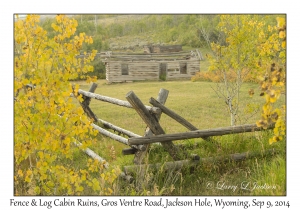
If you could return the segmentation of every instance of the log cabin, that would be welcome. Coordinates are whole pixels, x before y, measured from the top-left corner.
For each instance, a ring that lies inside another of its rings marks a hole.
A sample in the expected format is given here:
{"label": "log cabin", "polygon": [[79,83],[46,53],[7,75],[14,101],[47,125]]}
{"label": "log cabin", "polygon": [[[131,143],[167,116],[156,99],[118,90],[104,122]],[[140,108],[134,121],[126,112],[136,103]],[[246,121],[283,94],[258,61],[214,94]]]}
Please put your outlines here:
{"label": "log cabin", "polygon": [[105,63],[106,69],[106,79],[108,83],[121,82],[126,82],[148,80],[168,80],[185,79],[189,79],[198,72],[200,71],[200,66],[201,54],[197,49],[195,50],[177,52],[157,53],[139,53],[115,53],[110,51],[105,53],[101,56],[101,60]]}

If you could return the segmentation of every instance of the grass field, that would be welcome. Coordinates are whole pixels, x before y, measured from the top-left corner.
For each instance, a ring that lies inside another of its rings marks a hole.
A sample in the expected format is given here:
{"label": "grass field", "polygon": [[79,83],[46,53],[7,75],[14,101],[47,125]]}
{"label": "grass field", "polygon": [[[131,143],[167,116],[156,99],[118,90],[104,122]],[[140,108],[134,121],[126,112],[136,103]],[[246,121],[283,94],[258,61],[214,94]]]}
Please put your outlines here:
{"label": "grass field", "polygon": [[[119,179],[114,190],[114,195],[286,195],[286,179],[285,140],[269,146],[268,140],[271,135],[271,131],[242,134],[229,135],[218,137],[213,137],[211,142],[200,139],[195,139],[173,142],[177,144],[183,144],[189,154],[198,154],[201,158],[253,151],[259,153],[275,147],[278,153],[270,156],[245,160],[241,162],[213,163],[202,164],[192,169],[184,169],[180,171],[169,171],[159,170],[137,175],[134,182],[130,185]],[[130,91],[134,91],[144,104],[149,105],[148,101],[150,97],[156,98],[160,88],[169,90],[166,106],[189,121],[199,129],[205,129],[230,126],[230,118],[224,101],[217,97],[211,87],[215,83],[205,82],[177,81],[157,82],[140,82],[113,84],[109,85],[103,80],[98,80],[98,87],[95,92],[99,94],[125,100],[125,95]],[[97,117],[143,136],[146,125],[134,110],[99,101],[92,99],[90,106],[97,116]],[[95,152],[108,161],[111,167],[122,167],[126,165],[132,165],[133,156],[125,156],[121,154],[122,149],[128,147],[115,141],[99,135],[98,141],[92,148]],[[264,99],[258,96],[258,90],[256,84],[244,84],[242,89],[239,120],[236,124],[252,124],[258,119],[260,111],[256,113],[249,113],[249,104],[261,105]],[[146,161],[150,163],[163,163],[172,159],[160,146],[152,146]],[[166,133],[184,132],[188,130],[167,116],[162,114],[160,122]],[[88,90],[90,86],[83,82],[79,82],[80,89]],[[257,92],[251,99],[247,93],[251,87]],[[84,154],[78,154],[78,159],[83,160],[87,158]],[[286,103],[282,99],[281,104]]]}

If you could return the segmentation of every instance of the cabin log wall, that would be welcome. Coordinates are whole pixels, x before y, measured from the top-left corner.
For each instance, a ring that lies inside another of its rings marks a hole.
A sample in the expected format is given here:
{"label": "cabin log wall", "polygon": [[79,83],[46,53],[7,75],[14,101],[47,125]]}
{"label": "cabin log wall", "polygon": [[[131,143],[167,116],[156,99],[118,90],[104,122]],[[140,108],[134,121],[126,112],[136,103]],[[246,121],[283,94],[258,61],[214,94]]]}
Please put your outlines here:
{"label": "cabin log wall", "polygon": [[[128,81],[151,80],[159,80],[159,67],[160,63],[167,63],[167,76],[166,80],[185,79],[190,79],[194,75],[200,70],[200,64],[199,60],[194,60],[185,60],[163,61],[165,60],[157,61],[108,61],[106,64],[106,78],[108,82],[124,82]],[[122,75],[122,71],[121,66],[123,64],[128,64],[128,75]],[[180,63],[186,63],[186,74],[182,74],[180,71]]]}
{"label": "cabin log wall", "polygon": [[189,79],[198,72],[200,71],[200,60],[197,55],[190,52],[180,52],[182,53],[146,54],[115,54],[111,53],[108,57],[105,58],[106,70],[106,78],[109,83],[116,82],[124,82],[146,80],[158,80],[162,79],[160,76],[160,70],[161,64],[166,64],[166,80]]}

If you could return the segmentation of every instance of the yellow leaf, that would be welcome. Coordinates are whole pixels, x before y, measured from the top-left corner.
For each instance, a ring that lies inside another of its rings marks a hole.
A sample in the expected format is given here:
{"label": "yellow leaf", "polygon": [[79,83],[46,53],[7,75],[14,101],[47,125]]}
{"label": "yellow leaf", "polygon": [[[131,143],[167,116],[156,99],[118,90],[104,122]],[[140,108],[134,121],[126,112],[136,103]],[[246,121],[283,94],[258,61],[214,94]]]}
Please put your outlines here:
{"label": "yellow leaf", "polygon": [[270,105],[269,104],[265,104],[263,107],[263,111],[266,112],[270,110]]}
{"label": "yellow leaf", "polygon": [[279,28],[283,28],[285,25],[285,18],[279,17],[276,18],[277,22],[277,27]]}
{"label": "yellow leaf", "polygon": [[275,103],[277,100],[277,98],[275,97],[270,97],[270,101],[271,103]]}
{"label": "yellow leaf", "polygon": [[79,187],[76,187],[76,191],[79,192],[81,192],[85,189],[81,186],[77,186]]}
{"label": "yellow leaf", "polygon": [[110,188],[108,188],[109,194],[112,194],[113,190]]}
{"label": "yellow leaf", "polygon": [[102,176],[100,177],[104,179],[105,178],[105,174],[103,172],[100,176]]}
{"label": "yellow leaf", "polygon": [[72,184],[75,183],[76,179],[76,177],[75,176],[71,176],[69,179]]}
{"label": "yellow leaf", "polygon": [[29,176],[26,176],[25,181],[25,182],[29,182],[27,183],[31,182],[31,180]]}
{"label": "yellow leaf", "polygon": [[62,21],[62,19],[63,15],[57,15],[56,17],[56,21],[59,23],[63,22]]}
{"label": "yellow leaf", "polygon": [[286,36],[286,32],[284,31],[280,31],[279,34],[279,38],[285,38]]}
{"label": "yellow leaf", "polygon": [[81,176],[81,181],[85,181],[86,179],[86,175],[85,174]]}
{"label": "yellow leaf", "polygon": [[54,23],[52,23],[51,26],[55,31],[58,31],[59,30],[59,26],[58,26]]}
{"label": "yellow leaf", "polygon": [[284,48],[285,50],[286,46],[286,41],[282,41],[282,45],[281,43],[282,48]]}
{"label": "yellow leaf", "polygon": [[40,152],[39,150],[38,155],[40,158],[41,159],[45,158],[44,157],[44,154],[41,150]]}
{"label": "yellow leaf", "polygon": [[40,189],[37,185],[34,189],[35,194],[38,195],[40,194]]}
{"label": "yellow leaf", "polygon": [[269,140],[269,144],[272,144],[277,142],[273,139],[275,138],[270,138]]}
{"label": "yellow leaf", "polygon": [[28,169],[26,173],[27,175],[28,176],[32,175],[32,171],[29,169],[29,171]]}
{"label": "yellow leaf", "polygon": [[278,127],[275,127],[273,130],[275,135],[278,135],[279,134],[279,130]]}
{"label": "yellow leaf", "polygon": [[97,76],[92,76],[91,79],[92,82],[97,82]]}
{"label": "yellow leaf", "polygon": [[21,177],[23,177],[23,174],[22,170],[18,170],[18,175]]}
{"label": "yellow leaf", "polygon": [[274,48],[277,52],[279,49],[279,45],[278,44],[274,44]]}

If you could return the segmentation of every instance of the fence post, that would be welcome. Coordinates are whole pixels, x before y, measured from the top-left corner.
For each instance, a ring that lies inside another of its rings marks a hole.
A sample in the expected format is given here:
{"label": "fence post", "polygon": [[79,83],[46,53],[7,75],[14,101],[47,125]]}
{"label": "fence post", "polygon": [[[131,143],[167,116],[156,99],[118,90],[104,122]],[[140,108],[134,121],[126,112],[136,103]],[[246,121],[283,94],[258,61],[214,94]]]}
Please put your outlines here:
{"label": "fence post", "polygon": [[[97,117],[90,108],[89,106],[91,99],[90,97],[85,97],[87,96],[82,95],[83,99],[84,99],[80,104],[82,107],[84,111],[88,116],[89,117],[94,120],[95,124],[96,123],[98,122],[98,118]],[[93,93],[96,89],[97,88],[97,84],[95,83],[93,83],[88,91]]]}
{"label": "fence post", "polygon": [[[165,134],[164,130],[162,128],[155,117],[156,116],[151,115],[150,113],[133,91],[129,91],[131,92],[127,93],[126,98],[128,101],[140,116],[147,125],[155,135],[164,134]],[[171,142],[166,142],[162,143],[163,146],[169,153],[174,160],[179,160],[181,159],[181,155],[179,149]]]}
{"label": "fence post", "polygon": [[[141,164],[143,161],[149,149],[150,144],[145,144],[146,150],[144,151],[137,151],[135,154],[133,163],[134,162],[136,164]],[[169,91],[165,89],[161,88],[158,94],[157,101],[159,101],[161,104],[165,104],[166,101],[169,93]],[[151,136],[154,134],[148,126],[147,127],[145,131],[145,135],[143,136]],[[161,116],[161,112],[155,113],[157,121],[159,121]]]}
{"label": "fence post", "polygon": [[[90,97],[83,96],[84,100],[82,103],[83,103],[88,106],[89,106],[91,99]],[[90,92],[94,93],[97,87],[97,84],[96,83],[92,83],[92,84],[89,90],[87,91]]]}

